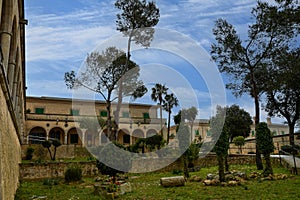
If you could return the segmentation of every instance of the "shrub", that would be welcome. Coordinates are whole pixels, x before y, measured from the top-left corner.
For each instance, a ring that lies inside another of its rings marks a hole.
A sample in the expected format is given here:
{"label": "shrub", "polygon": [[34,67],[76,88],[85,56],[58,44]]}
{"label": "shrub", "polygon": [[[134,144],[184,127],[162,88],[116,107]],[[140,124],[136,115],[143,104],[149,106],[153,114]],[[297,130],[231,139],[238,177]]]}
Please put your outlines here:
{"label": "shrub", "polygon": [[37,162],[42,162],[42,160],[45,160],[47,156],[47,151],[42,145],[38,145],[35,149],[34,155],[35,153],[37,160]]}
{"label": "shrub", "polygon": [[281,150],[284,152],[291,154],[298,154],[296,153],[300,150],[300,146],[298,145],[290,146],[292,145],[283,145],[285,146],[281,146]]}
{"label": "shrub", "polygon": [[50,186],[57,185],[58,185],[59,181],[58,179],[44,179],[43,184],[44,185]]}
{"label": "shrub", "polygon": [[33,156],[34,148],[32,147],[28,147],[26,151],[26,160],[31,160]]}
{"label": "shrub", "polygon": [[65,181],[69,183],[69,182],[73,182],[80,181],[82,178],[82,169],[78,166],[71,166],[66,170],[65,175]]}

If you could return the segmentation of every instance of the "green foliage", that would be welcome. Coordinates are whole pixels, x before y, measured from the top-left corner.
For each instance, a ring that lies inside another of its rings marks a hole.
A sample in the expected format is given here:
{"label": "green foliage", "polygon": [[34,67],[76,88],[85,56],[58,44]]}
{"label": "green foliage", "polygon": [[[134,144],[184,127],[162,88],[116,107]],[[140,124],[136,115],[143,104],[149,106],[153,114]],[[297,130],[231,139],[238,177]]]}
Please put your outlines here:
{"label": "green foliage", "polygon": [[121,11],[121,13],[118,13],[116,22],[117,30],[122,32],[125,36],[129,36],[131,41],[135,41],[136,44],[141,44],[142,46],[149,47],[152,40],[154,31],[152,27],[158,23],[160,15],[159,14],[159,10],[153,1],[149,2],[145,0],[117,0],[115,3],[115,7]]}
{"label": "green foliage", "polygon": [[242,153],[242,146],[244,146],[245,142],[245,138],[242,136],[237,136],[233,138],[233,142],[235,145],[239,147],[240,153]]}
{"label": "green foliage", "polygon": [[169,142],[170,126],[171,120],[171,116],[172,110],[173,108],[178,106],[178,100],[174,95],[173,93],[169,94],[166,94],[163,101],[163,105],[162,106],[164,110],[168,112],[168,123],[167,128],[168,126],[167,131],[167,145]]}
{"label": "green foliage", "polygon": [[[50,140],[46,140],[42,142],[42,145],[45,149],[46,147],[48,151],[51,159],[52,160],[54,161],[56,158],[56,156],[57,148],[62,145],[60,141],[61,140],[55,139],[51,141]],[[52,157],[52,154],[51,150],[50,148],[52,144],[54,147],[54,152]]]}
{"label": "green foliage", "polygon": [[249,136],[251,130],[250,126],[252,125],[252,119],[249,113],[243,109],[242,109],[237,105],[233,105],[229,107],[226,107],[226,116],[225,123],[228,130],[230,137],[231,142],[235,136],[243,136],[244,138]]}
{"label": "green foliage", "polygon": [[187,126],[183,125],[179,125],[179,128],[177,134],[179,145],[179,150],[182,155],[180,159],[181,159],[183,165],[183,169],[184,175],[186,178],[190,177],[188,169],[189,159],[189,154],[190,154],[193,152],[189,150],[191,144],[190,135],[191,134],[189,129]]}
{"label": "green foliage", "polygon": [[[188,181],[184,187],[177,187],[163,188],[158,185],[158,180],[163,177],[173,176],[173,172],[157,172],[137,174],[129,174],[130,183],[133,187],[133,192],[127,193],[117,198],[118,199],[126,200],[141,199],[154,200],[171,199],[182,200],[189,199],[193,200],[200,199],[242,199],[269,199],[283,200],[292,199],[299,199],[299,194],[300,176],[289,176],[290,172],[286,169],[280,166],[273,169],[275,174],[286,174],[290,177],[284,180],[260,181],[253,179],[248,180],[240,186],[232,187],[228,187],[218,186],[214,187],[205,185],[198,182],[194,182]],[[22,180],[16,195],[16,200],[26,200],[31,199],[35,196],[47,196],[47,199],[56,200],[76,199],[89,200],[99,200],[100,197],[96,195],[92,195],[95,189],[92,187],[95,183],[95,178],[83,178],[84,181],[73,184],[61,184],[52,186],[50,190],[48,186],[43,185],[43,180],[36,180],[32,181],[28,180]],[[256,169],[255,165],[232,165],[230,169],[234,170],[244,172],[248,175]],[[191,172],[191,175],[205,178],[207,174],[216,172],[217,167],[206,167],[197,172]]]}
{"label": "green foliage", "polygon": [[233,143],[237,146],[243,146],[245,143],[245,138],[242,136],[238,136],[233,138]]}
{"label": "green foliage", "polygon": [[67,183],[72,182],[80,181],[82,178],[82,170],[79,166],[75,165],[71,165],[73,166],[68,167],[65,173],[65,180]]}
{"label": "green foliage", "polygon": [[281,145],[281,149],[285,154],[285,152],[291,154],[297,154],[300,150],[300,146],[298,145],[292,145],[294,146],[290,145],[283,145],[282,147]]}
{"label": "green foliage", "polygon": [[199,153],[201,145],[202,144],[198,144],[192,143],[187,150],[184,155],[187,156],[188,163],[188,167],[194,167],[194,163],[199,157]]}
{"label": "green foliage", "polygon": [[275,148],[273,141],[273,135],[268,127],[266,123],[262,122],[258,125],[256,132],[256,138],[257,144],[260,150],[263,155],[267,155],[273,153]]}
{"label": "green foliage", "polygon": [[57,139],[55,139],[52,141],[52,145],[56,148],[62,145],[61,141]]}
{"label": "green foliage", "polygon": [[26,150],[26,160],[31,160],[33,156],[33,154],[35,150],[33,147],[28,147]]}
{"label": "green foliage", "polygon": [[50,186],[58,185],[59,184],[59,180],[57,179],[44,179],[43,181],[43,185]]}
{"label": "green foliage", "polygon": [[227,156],[229,147],[229,136],[228,127],[225,121],[226,112],[226,108],[223,108],[219,106],[217,108],[217,112],[216,116],[212,117],[211,120],[211,129],[210,129],[212,136],[212,141],[214,141],[215,142],[214,151],[217,155],[217,156],[221,156],[223,157]]}
{"label": "green foliage", "polygon": [[47,140],[46,140],[42,142],[42,146],[45,148],[50,148],[52,144],[51,145],[51,141]]}
{"label": "green foliage", "polygon": [[275,147],[273,141],[273,135],[267,125],[267,123],[261,122],[263,123],[259,123],[256,130],[256,142],[259,149],[264,156],[265,162],[266,160],[266,165],[263,173],[265,177],[269,175],[274,173],[273,172],[270,159],[270,154],[274,151]]}
{"label": "green foliage", "polygon": [[172,169],[172,174],[177,175],[179,175],[183,173],[183,171],[179,169],[174,169],[173,171]]}
{"label": "green foliage", "polygon": [[225,181],[225,160],[228,154],[229,144],[229,138],[230,138],[227,125],[225,122],[226,108],[222,108],[221,106],[218,106],[216,116],[212,117],[211,120],[211,126],[212,140],[215,144],[213,150],[216,153],[218,162],[219,175],[219,179],[221,182]]}
{"label": "green foliage", "polygon": [[115,177],[117,173],[119,173],[128,172],[131,168],[131,153],[127,151],[125,147],[121,144],[114,142],[116,143],[110,143],[106,145],[97,152],[98,154],[96,155],[97,159],[97,167],[101,174],[105,174],[110,176]]}

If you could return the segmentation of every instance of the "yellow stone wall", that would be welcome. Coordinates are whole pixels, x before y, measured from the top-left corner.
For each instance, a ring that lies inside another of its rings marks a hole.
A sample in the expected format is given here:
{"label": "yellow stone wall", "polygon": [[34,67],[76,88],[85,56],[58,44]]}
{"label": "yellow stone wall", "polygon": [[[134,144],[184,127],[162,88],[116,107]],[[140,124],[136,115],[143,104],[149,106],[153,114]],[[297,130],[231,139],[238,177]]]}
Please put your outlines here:
{"label": "yellow stone wall", "polygon": [[10,116],[10,113],[7,107],[5,99],[2,90],[0,90],[0,149],[0,182],[0,200],[7,200],[14,199],[14,194],[16,190],[18,185],[19,175],[19,164],[21,161],[21,156],[20,143],[16,133],[16,130],[13,122]]}
{"label": "yellow stone wall", "polygon": [[19,164],[21,161],[21,149],[20,145],[21,141],[21,136],[24,131],[25,117],[24,113],[25,109],[25,25],[27,22],[24,18],[24,0],[0,0],[0,45],[1,49],[0,60],[0,200],[13,200],[19,181]]}

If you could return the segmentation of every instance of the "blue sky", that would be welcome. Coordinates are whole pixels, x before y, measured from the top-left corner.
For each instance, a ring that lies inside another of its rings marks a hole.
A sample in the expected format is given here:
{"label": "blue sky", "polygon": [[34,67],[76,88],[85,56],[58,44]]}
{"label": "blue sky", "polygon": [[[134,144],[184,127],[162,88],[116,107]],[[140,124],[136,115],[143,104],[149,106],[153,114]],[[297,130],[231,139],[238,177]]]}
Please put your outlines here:
{"label": "blue sky", "polygon": [[[212,32],[215,19],[224,18],[234,25],[242,38],[246,37],[248,24],[251,23],[251,10],[256,4],[256,0],[208,0],[156,0],[161,16],[157,28],[163,30],[160,39],[165,39],[165,43],[157,41],[156,48],[145,50],[138,46],[133,53],[132,59],[140,65],[144,83],[146,81],[149,88],[154,82],[145,77],[151,77],[160,81],[170,87],[182,101],[180,107],[195,105],[188,100],[196,100],[199,108],[199,118],[208,118],[212,115],[213,99],[217,99],[216,102],[224,102],[228,105],[237,104],[254,116],[254,104],[252,99],[246,95],[238,99],[232,96],[230,91],[225,90],[224,85],[219,84],[218,79],[226,81],[226,78],[215,71],[211,71],[214,64],[209,62],[209,55],[210,47],[214,39]],[[26,60],[27,96],[43,96],[72,97],[72,91],[67,89],[63,80],[64,73],[71,70],[78,71],[87,54],[97,48],[102,48],[105,43],[109,43],[120,35],[115,26],[116,15],[119,11],[114,6],[114,1],[108,0],[25,0],[26,17],[29,21],[26,31]],[[170,30],[175,32],[178,37],[175,45],[181,45],[182,47],[190,41],[199,46],[199,51],[203,55],[193,55],[196,51],[190,48],[188,56],[182,56],[178,49],[173,51],[172,39],[166,37]],[[197,59],[206,61],[204,65],[212,65],[210,69],[205,68],[199,70],[195,64]],[[153,103],[148,96],[137,102]],[[264,121],[267,116],[263,111],[260,119]],[[282,122],[282,119],[274,119],[275,122]],[[222,101],[217,100],[222,97]]]}

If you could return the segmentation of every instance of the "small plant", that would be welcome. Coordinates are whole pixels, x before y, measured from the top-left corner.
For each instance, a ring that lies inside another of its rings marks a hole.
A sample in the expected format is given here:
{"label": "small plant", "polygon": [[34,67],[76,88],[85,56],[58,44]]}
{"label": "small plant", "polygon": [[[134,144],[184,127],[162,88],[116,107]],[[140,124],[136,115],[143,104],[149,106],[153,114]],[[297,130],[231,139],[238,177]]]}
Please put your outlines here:
{"label": "small plant", "polygon": [[242,146],[246,145],[245,144],[245,138],[242,136],[238,136],[234,137],[232,142],[237,146],[238,146],[239,152],[237,153],[242,154]]}
{"label": "small plant", "polygon": [[43,185],[44,185],[50,186],[57,185],[59,184],[59,180],[55,179],[46,179],[43,181]]}
{"label": "small plant", "polygon": [[109,193],[113,193],[118,191],[119,187],[116,183],[112,183],[108,184],[108,186],[106,187],[106,191]]}
{"label": "small plant", "polygon": [[78,166],[74,166],[76,165],[72,166],[71,166],[66,170],[65,175],[65,180],[67,183],[72,182],[80,181],[82,178],[82,169]]}
{"label": "small plant", "polygon": [[26,160],[31,160],[33,158],[34,148],[32,147],[28,147],[26,151]]}
{"label": "small plant", "polygon": [[179,175],[183,173],[183,171],[179,169],[174,169],[172,172],[172,174],[177,175]]}

